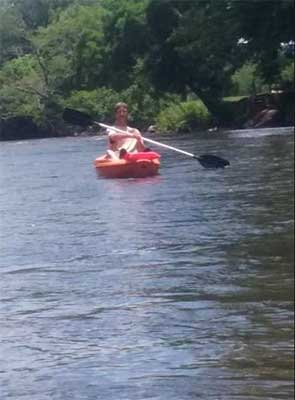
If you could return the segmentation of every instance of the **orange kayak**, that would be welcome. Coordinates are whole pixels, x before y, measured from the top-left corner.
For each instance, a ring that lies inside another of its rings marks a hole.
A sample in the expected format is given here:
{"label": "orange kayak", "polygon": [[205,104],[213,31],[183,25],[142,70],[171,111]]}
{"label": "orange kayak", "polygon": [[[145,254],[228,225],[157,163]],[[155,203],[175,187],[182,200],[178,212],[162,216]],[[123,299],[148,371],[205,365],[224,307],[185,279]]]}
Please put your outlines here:
{"label": "orange kayak", "polygon": [[99,157],[94,160],[94,165],[99,176],[107,178],[141,178],[150,177],[158,174],[158,172],[160,165],[160,155],[155,152],[141,152],[133,154],[127,153],[123,159],[114,160],[106,157],[106,155]]}

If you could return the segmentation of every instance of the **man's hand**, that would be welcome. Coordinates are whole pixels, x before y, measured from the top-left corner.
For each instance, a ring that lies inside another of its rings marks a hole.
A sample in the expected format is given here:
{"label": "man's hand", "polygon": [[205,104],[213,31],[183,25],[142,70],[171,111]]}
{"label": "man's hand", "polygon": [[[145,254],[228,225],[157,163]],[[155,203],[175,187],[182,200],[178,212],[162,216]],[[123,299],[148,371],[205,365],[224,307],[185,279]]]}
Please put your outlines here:
{"label": "man's hand", "polygon": [[142,138],[141,134],[137,129],[133,128],[134,129],[130,130],[130,132],[134,138],[136,138],[138,140],[142,140]]}

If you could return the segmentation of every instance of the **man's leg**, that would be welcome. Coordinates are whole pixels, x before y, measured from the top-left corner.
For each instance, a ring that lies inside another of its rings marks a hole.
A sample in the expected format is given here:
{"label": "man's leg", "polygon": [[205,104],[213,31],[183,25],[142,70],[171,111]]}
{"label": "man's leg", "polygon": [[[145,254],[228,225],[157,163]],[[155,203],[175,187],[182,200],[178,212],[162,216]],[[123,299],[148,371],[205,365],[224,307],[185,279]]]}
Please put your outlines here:
{"label": "man's leg", "polygon": [[118,160],[119,158],[115,151],[108,149],[106,152],[108,158]]}

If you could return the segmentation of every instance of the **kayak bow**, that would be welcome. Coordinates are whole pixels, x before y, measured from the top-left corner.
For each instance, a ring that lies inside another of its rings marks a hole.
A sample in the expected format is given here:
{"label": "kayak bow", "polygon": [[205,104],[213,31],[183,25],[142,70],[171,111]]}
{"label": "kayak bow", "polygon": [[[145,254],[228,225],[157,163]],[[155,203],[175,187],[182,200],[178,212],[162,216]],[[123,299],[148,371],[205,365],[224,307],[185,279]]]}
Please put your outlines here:
{"label": "kayak bow", "polygon": [[160,155],[155,152],[142,152],[138,153],[133,153],[135,154],[127,153],[123,159],[111,159],[104,155],[95,159],[94,164],[98,175],[107,178],[142,178],[149,177],[157,175],[160,165]]}

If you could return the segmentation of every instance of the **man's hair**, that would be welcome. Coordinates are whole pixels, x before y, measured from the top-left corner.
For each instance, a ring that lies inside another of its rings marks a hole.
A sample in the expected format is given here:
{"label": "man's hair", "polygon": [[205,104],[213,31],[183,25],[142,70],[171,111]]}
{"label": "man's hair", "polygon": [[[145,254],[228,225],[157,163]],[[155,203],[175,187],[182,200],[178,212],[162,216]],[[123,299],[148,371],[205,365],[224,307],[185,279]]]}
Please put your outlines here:
{"label": "man's hair", "polygon": [[126,103],[122,102],[118,102],[115,106],[114,108],[115,112],[121,107],[123,107],[127,109],[128,109],[128,107]]}

